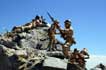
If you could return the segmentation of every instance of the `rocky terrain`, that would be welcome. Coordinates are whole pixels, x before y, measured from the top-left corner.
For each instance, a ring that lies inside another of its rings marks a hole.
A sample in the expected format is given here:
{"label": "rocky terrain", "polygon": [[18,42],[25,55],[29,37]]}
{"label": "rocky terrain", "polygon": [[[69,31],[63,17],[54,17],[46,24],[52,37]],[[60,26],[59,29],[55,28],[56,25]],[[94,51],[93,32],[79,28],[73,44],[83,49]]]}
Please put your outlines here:
{"label": "rocky terrain", "polygon": [[48,32],[48,28],[50,27],[45,24],[45,26],[41,27],[43,26],[37,26],[36,28],[30,29],[29,28],[28,32],[24,31],[17,33],[16,34],[11,32],[8,32],[2,35],[0,35],[0,70],[65,70],[67,66],[67,60],[64,60],[64,57],[62,51],[59,50],[61,50],[61,46],[58,45],[58,50],[60,51],[48,51],[46,50],[48,46],[49,41]]}
{"label": "rocky terrain", "polygon": [[[26,24],[21,26],[17,26],[13,27],[13,29],[9,32],[5,33],[1,35],[0,36],[0,70],[65,70],[69,69],[74,70],[86,70],[85,63],[86,62],[83,57],[84,64],[83,67],[79,67],[81,66],[77,63],[73,64],[69,63],[68,59],[65,58],[62,51],[63,51],[61,44],[63,44],[57,40],[56,40],[55,44],[57,48],[55,49],[57,50],[48,50],[49,45],[50,41],[50,39],[48,35],[48,29],[50,28],[46,22],[41,18],[38,17],[40,16],[36,16],[36,19],[33,19],[30,23],[26,23]],[[70,65],[71,66],[67,66],[68,62]],[[71,50],[69,53],[73,53]],[[79,55],[78,51],[77,52]],[[84,54],[86,54],[85,52]]]}

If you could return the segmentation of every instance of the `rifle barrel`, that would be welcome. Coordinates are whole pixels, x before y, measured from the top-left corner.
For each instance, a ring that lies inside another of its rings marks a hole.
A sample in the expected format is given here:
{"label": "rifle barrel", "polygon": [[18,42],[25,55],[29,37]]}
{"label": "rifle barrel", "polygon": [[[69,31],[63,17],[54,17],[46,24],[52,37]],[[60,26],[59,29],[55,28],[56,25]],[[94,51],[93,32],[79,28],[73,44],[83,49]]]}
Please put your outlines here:
{"label": "rifle barrel", "polygon": [[53,22],[54,22],[54,18],[51,16],[49,12],[47,12],[48,15],[52,21]]}

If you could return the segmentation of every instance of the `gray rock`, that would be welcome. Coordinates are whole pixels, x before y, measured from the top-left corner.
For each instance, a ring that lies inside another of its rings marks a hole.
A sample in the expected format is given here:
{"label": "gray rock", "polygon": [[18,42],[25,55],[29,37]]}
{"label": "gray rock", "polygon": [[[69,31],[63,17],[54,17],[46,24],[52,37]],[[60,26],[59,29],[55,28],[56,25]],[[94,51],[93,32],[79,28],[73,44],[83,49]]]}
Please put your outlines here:
{"label": "gray rock", "polygon": [[[49,39],[48,39],[49,38],[47,34],[48,34],[47,31],[44,30],[45,29],[45,27],[42,27],[42,28],[39,27],[39,28],[31,30],[30,33],[24,33],[24,34],[20,34],[21,36],[24,36],[26,38],[21,40],[21,45],[22,47],[33,47],[33,48],[37,48],[37,49],[46,49],[48,45],[49,42]],[[47,28],[47,27],[46,27]]]}
{"label": "gray rock", "polygon": [[[48,51],[44,49],[47,49],[49,42],[48,31],[48,27],[43,27],[45,26],[41,27],[39,25],[39,27],[29,30],[29,32],[21,32],[14,35],[16,36],[14,36],[12,41],[8,42],[8,37],[5,38],[6,34],[2,35],[0,38],[0,70],[65,70],[67,66],[67,61],[64,60],[64,56],[61,50],[62,50],[61,45],[56,45],[58,50],[60,51]],[[3,43],[2,39],[6,42],[7,43]]]}
{"label": "gray rock", "polygon": [[67,62],[66,62],[63,60],[58,58],[52,57],[47,57],[44,61],[43,66],[46,67],[56,68],[61,69],[66,69],[67,67]]}
{"label": "gray rock", "polygon": [[1,45],[0,47],[0,70],[12,70],[12,65],[9,59],[8,60],[8,56],[5,54],[3,49]]}

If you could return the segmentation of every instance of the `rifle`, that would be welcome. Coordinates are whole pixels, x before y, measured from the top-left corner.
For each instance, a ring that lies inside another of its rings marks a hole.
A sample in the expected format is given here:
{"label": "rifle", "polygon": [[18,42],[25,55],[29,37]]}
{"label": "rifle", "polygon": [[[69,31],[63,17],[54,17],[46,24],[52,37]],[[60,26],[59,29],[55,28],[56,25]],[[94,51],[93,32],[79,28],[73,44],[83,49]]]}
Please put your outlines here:
{"label": "rifle", "polygon": [[[58,29],[60,31],[61,37],[65,38],[63,37],[65,37],[64,30],[62,30],[59,26]],[[50,12],[47,12],[48,15],[52,21],[53,22],[55,22],[54,18],[48,13]]]}
{"label": "rifle", "polygon": [[47,13],[49,17],[52,21],[53,23],[55,21],[53,17],[51,16],[49,12],[47,12]]}

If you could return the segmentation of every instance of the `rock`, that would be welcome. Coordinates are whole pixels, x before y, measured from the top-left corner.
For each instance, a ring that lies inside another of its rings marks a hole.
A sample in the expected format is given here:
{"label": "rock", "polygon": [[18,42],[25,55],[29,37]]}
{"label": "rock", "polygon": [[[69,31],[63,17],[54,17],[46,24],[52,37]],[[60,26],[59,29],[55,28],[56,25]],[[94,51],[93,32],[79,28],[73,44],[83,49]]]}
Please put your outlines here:
{"label": "rock", "polygon": [[8,60],[8,56],[4,53],[4,51],[1,47],[0,45],[0,70],[12,70],[12,65],[9,59]]}
{"label": "rock", "polygon": [[0,45],[0,47],[2,47],[3,54],[6,54],[8,57],[11,56],[15,53],[15,50],[7,47],[3,45]]}
{"label": "rock", "polygon": [[62,52],[62,48],[58,41],[57,42],[57,51],[48,51],[46,50],[48,46],[49,42],[48,29],[49,29],[48,25],[42,25],[38,26],[33,28],[34,29],[28,28],[28,29],[26,32],[24,29],[24,31],[21,29],[23,26],[19,28],[20,30],[20,32],[14,33],[13,31],[9,33],[13,35],[8,35],[8,33],[3,34],[5,35],[0,36],[0,70],[66,70],[67,68],[67,64],[68,60],[64,60],[64,56]]}
{"label": "rock", "polygon": [[[21,43],[20,41],[22,47],[29,47],[40,49],[46,49],[48,45],[49,41],[48,37],[47,33],[48,35],[47,31],[43,30],[45,29],[49,29],[46,27],[47,28],[44,27],[40,28],[39,26],[39,28],[31,30],[30,33],[27,33],[23,35],[24,34],[19,34],[22,36],[22,35],[26,38],[25,39],[21,39]],[[26,45],[27,46],[25,46],[25,45]]]}
{"label": "rock", "polygon": [[48,53],[47,51],[47,56],[54,57],[61,59],[64,59],[64,55],[63,55],[62,51],[53,51],[51,52],[50,50]]}
{"label": "rock", "polygon": [[14,54],[18,56],[28,56],[27,51],[25,50],[16,50]]}
{"label": "rock", "polygon": [[54,67],[56,68],[52,67],[43,67],[44,70],[67,70],[65,69],[58,68]]}
{"label": "rock", "polygon": [[58,69],[62,70],[61,69],[65,70],[67,67],[67,63],[63,60],[58,58],[52,57],[47,57],[44,61],[43,65],[46,69],[46,67],[49,68],[55,68],[55,69],[52,70],[56,70],[56,68]]}

